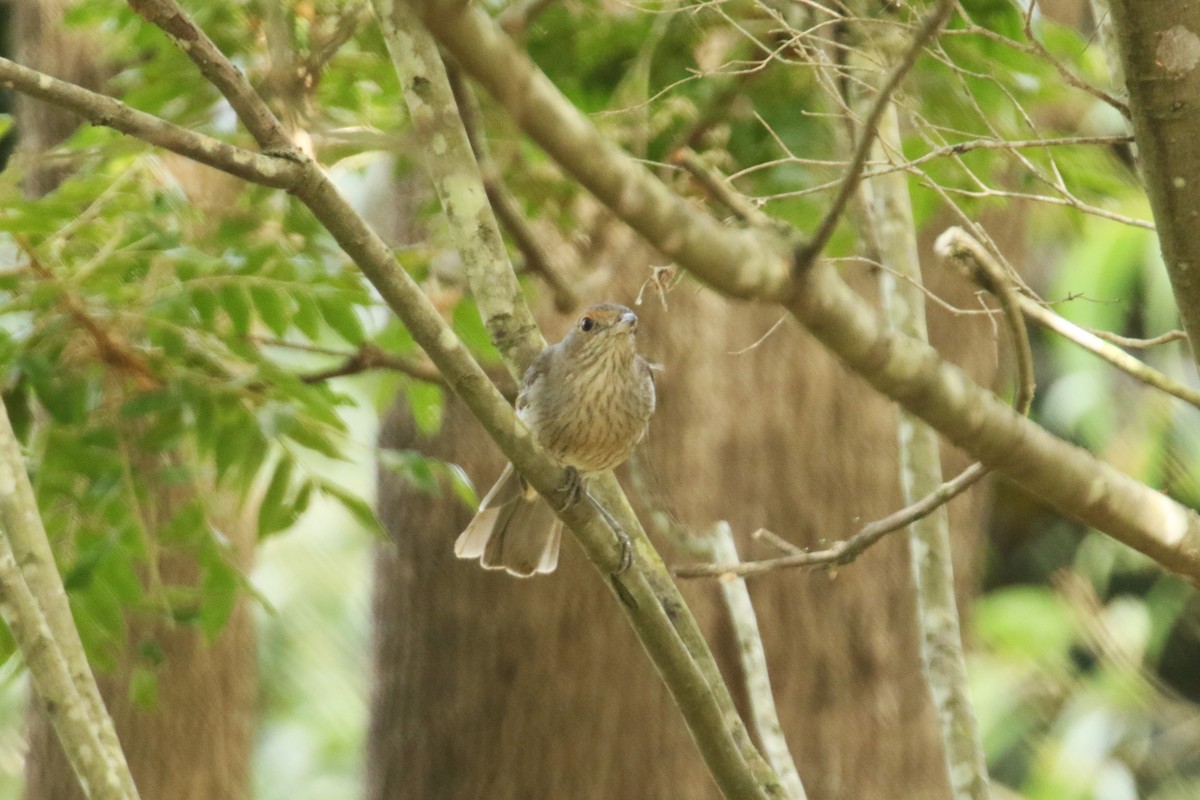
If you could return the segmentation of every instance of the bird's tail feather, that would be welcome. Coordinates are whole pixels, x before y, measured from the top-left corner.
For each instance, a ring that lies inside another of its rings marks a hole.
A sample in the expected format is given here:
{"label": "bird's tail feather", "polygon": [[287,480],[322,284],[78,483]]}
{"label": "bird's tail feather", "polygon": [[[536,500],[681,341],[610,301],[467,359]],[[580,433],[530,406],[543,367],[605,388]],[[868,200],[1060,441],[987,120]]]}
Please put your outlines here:
{"label": "bird's tail feather", "polygon": [[548,504],[514,472],[509,464],[492,489],[481,503],[480,510],[456,540],[455,555],[463,559],[478,559],[485,569],[503,569],[515,576],[524,577],[553,572],[557,565],[561,539],[562,524]]}

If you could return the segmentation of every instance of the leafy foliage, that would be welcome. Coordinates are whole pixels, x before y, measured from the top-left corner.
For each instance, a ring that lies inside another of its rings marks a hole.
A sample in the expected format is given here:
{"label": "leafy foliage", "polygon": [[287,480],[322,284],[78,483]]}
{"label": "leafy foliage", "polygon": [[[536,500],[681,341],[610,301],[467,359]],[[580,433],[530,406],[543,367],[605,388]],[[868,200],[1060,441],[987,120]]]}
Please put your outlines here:
{"label": "leafy foliage", "polygon": [[[18,158],[0,177],[0,361],[4,402],[27,449],[38,498],[91,658],[109,667],[124,642],[124,614],[133,610],[165,615],[216,635],[245,584],[228,530],[254,508],[259,537],[289,529],[318,494],[335,499],[364,524],[376,525],[372,508],[358,495],[310,471],[308,454],[344,459],[346,426],[338,411],[349,399],[325,381],[306,379],[302,370],[336,352],[351,354],[380,330],[377,302],[366,284],[304,207],[286,195],[229,181],[102,128],[83,128],[38,160]],[[306,14],[283,14],[272,5],[228,2],[198,8],[197,21],[266,88],[291,122],[329,131],[354,121],[399,130],[397,87],[374,32],[351,38],[356,28],[338,3],[317,4]],[[103,33],[115,71],[110,88],[133,106],[246,145],[244,134],[228,132],[228,114],[182,53],[123,5],[89,0],[73,5],[67,23]],[[306,86],[282,81],[289,65],[274,63],[246,29],[286,36],[311,82]],[[42,198],[25,196],[23,179],[46,163],[69,164],[69,176]],[[161,583],[158,564],[178,554],[195,560],[197,574],[180,586]],[[425,418],[436,422],[441,395],[415,391]],[[378,157],[344,168],[349,178],[385,163]],[[336,162],[347,143],[330,134],[328,162]],[[310,92],[312,102],[292,106],[283,91]],[[154,694],[144,674],[134,692],[150,701]],[[5,635],[0,660],[13,651]],[[416,349],[409,338],[396,351]]]}

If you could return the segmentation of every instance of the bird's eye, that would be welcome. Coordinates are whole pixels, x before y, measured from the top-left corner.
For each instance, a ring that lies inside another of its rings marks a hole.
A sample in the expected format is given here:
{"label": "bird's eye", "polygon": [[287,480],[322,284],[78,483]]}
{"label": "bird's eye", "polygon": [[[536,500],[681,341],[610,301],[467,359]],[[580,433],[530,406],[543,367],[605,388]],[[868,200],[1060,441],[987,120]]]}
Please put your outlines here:
{"label": "bird's eye", "polygon": [[590,332],[595,326],[595,320],[587,315],[580,320],[580,328],[585,332]]}

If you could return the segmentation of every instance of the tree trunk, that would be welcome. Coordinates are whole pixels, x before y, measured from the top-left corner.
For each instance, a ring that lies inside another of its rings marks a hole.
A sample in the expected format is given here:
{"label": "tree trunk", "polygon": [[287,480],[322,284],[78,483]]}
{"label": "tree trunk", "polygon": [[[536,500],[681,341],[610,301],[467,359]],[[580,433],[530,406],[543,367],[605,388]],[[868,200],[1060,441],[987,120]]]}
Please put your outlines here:
{"label": "tree trunk", "polygon": [[[1200,4],[1186,0],[1163,0],[1153,3],[1112,0],[1109,4],[1126,82],[1133,125],[1147,194],[1152,208],[1161,250],[1183,325],[1192,343],[1200,341],[1200,238],[1196,237],[1197,205],[1200,200],[1200,140],[1195,135],[1200,119]],[[1193,348],[1193,358],[1200,367],[1200,348]]]}
{"label": "tree trunk", "polygon": [[[252,753],[257,687],[257,663],[253,619],[243,596],[222,632],[210,644],[194,626],[164,624],[157,619],[135,618],[128,619],[125,651],[115,672],[99,676],[100,687],[142,800],[236,800],[250,796],[250,757]],[[84,796],[37,698],[32,702],[25,793],[27,800],[82,800]],[[156,672],[158,701],[150,708],[142,708],[130,695],[130,680],[134,669],[145,663],[139,656],[140,648],[151,642],[162,648],[162,665]],[[164,581],[174,584],[194,583],[197,570],[189,557],[167,558],[161,568]]]}
{"label": "tree trunk", "polygon": [[[416,494],[388,474],[380,482],[380,512],[393,541],[380,547],[376,568],[376,672],[368,750],[368,799],[395,798],[713,798],[719,796],[662,685],[614,608],[605,586],[572,543],[565,543],[558,573],[522,582],[452,558],[452,542],[472,513],[453,500]],[[734,304],[686,282],[670,295],[666,314],[653,297],[639,309],[641,349],[666,368],[658,377],[660,405],[639,456],[649,487],[639,487],[625,468],[619,475],[642,507],[667,505],[695,532],[725,518],[742,537],[742,557],[768,555],[744,536],[763,526],[805,547],[842,537],[899,506],[895,409],[835,363],[807,334],[788,322],[741,356],[729,354],[757,340],[775,322],[754,305]],[[905,542],[896,536],[835,575],[788,572],[765,576],[752,583],[784,729],[812,800],[891,796],[946,797],[942,756],[915,639],[914,607]],[[402,407],[393,410],[381,438],[385,447],[416,448],[461,464],[485,491],[502,464],[478,426],[452,401],[441,433],[429,441],[416,434]],[[987,322],[931,312],[931,329],[937,346],[986,380],[994,362]],[[642,273],[632,265],[665,263],[616,228],[591,238],[608,244],[582,261],[615,274],[604,298],[630,302]],[[739,680],[730,633],[713,583],[691,582],[683,586],[736,690]],[[979,539],[976,495],[951,506],[961,575],[972,576]],[[568,322],[558,317],[546,333],[554,340]],[[669,562],[687,561],[657,538]],[[859,287],[873,293],[873,280],[864,275]],[[947,474],[964,465],[952,456]],[[953,301],[956,290],[937,287]]]}

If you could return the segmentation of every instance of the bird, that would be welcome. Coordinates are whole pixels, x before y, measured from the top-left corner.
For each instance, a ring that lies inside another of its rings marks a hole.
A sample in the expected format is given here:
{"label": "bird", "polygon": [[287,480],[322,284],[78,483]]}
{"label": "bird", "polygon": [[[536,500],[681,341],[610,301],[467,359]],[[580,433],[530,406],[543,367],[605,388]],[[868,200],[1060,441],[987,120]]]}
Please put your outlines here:
{"label": "bird", "polygon": [[[582,482],[585,475],[611,469],[626,461],[645,434],[657,402],[651,364],[636,350],[637,315],[624,305],[606,302],[588,307],[561,342],[544,348],[525,372],[516,402],[517,414],[543,449],[569,470],[580,491],[585,492]],[[458,537],[453,551],[459,559],[477,559],[485,569],[504,570],[518,578],[554,572],[558,562],[562,525],[553,508],[508,464],[481,502],[477,514]]]}

